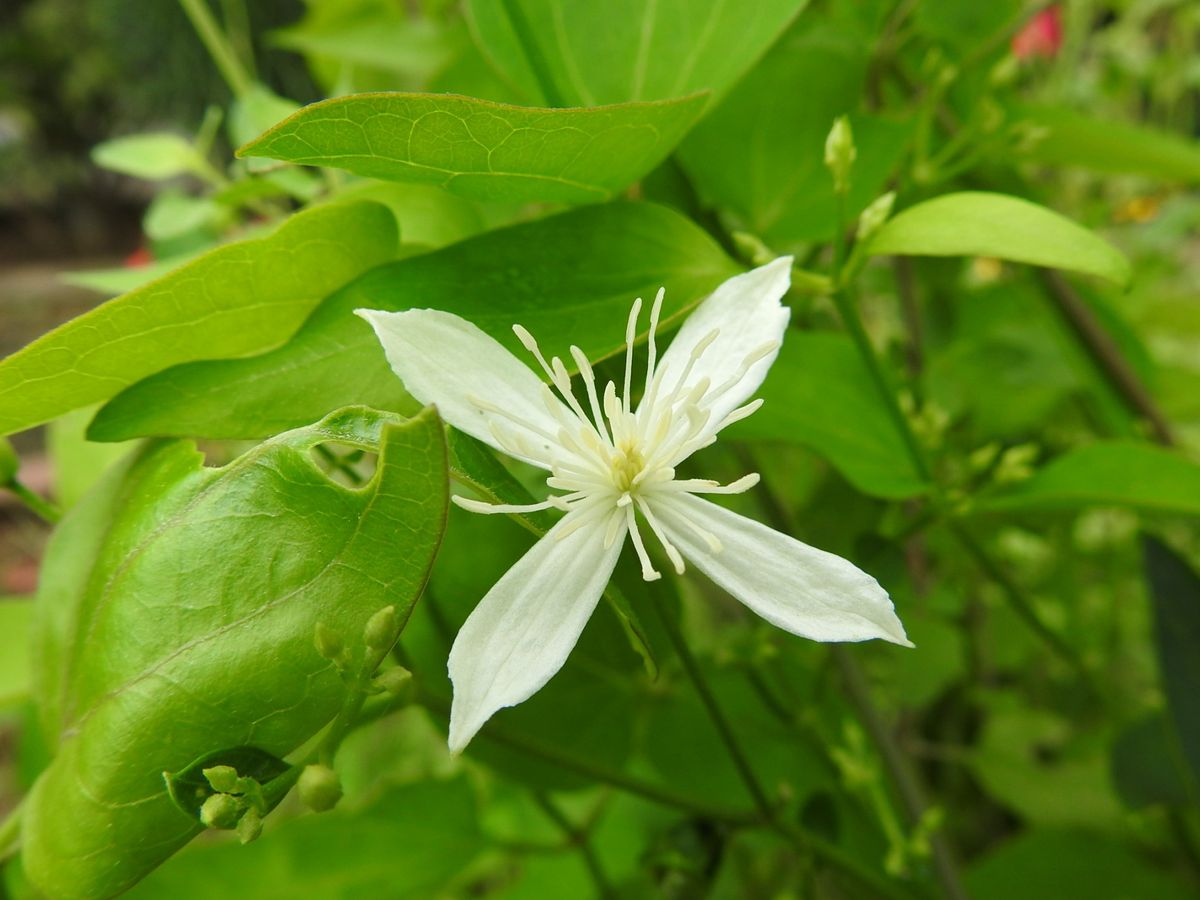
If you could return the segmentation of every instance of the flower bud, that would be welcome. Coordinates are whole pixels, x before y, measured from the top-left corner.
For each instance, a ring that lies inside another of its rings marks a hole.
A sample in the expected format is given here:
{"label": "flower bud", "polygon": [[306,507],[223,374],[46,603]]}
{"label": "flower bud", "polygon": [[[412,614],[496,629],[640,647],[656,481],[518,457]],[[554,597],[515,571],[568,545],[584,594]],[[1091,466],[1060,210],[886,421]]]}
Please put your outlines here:
{"label": "flower bud", "polygon": [[846,193],[849,187],[850,175],[857,154],[850,124],[846,116],[841,116],[835,120],[826,140],[824,161],[833,176],[835,192],[841,194]]}
{"label": "flower bud", "polygon": [[317,764],[305,767],[298,780],[297,788],[301,801],[315,812],[323,812],[332,809],[342,797],[342,787],[336,773],[327,766]]}
{"label": "flower bud", "polygon": [[218,793],[208,797],[200,808],[200,820],[206,827],[220,829],[232,829],[236,824],[240,810],[240,806],[236,799],[228,794]]}
{"label": "flower bud", "polygon": [[384,670],[373,681],[375,686],[394,695],[399,695],[408,689],[412,682],[412,673],[404,667],[398,666]]}
{"label": "flower bud", "polygon": [[395,607],[390,605],[380,610],[370,618],[364,629],[364,641],[369,649],[386,652],[390,649],[397,639],[399,631],[399,623]]}
{"label": "flower bud", "polygon": [[6,438],[0,437],[0,485],[8,484],[15,476],[19,467],[19,458],[10,441]]}
{"label": "flower bud", "polygon": [[857,240],[863,241],[871,237],[889,219],[896,197],[895,192],[887,192],[876,199],[863,211],[859,217],[857,232]]}
{"label": "flower bud", "polygon": [[263,825],[261,815],[253,808],[248,808],[237,824],[236,831],[241,844],[247,844],[257,839],[261,834]]}
{"label": "flower bud", "polygon": [[326,659],[337,662],[343,658],[345,651],[344,642],[341,635],[331,629],[323,623],[317,622],[315,629],[315,644],[319,654]]}
{"label": "flower bud", "polygon": [[221,765],[203,769],[203,775],[213,790],[219,793],[231,793],[240,792],[238,773],[234,767],[226,765]]}

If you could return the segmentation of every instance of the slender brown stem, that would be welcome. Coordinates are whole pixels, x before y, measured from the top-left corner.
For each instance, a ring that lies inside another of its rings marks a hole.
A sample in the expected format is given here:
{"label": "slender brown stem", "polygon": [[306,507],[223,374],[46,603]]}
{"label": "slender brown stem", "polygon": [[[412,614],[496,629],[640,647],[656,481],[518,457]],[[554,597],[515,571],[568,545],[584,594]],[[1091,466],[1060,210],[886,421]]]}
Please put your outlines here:
{"label": "slender brown stem", "polygon": [[1113,339],[1097,319],[1094,313],[1062,274],[1053,270],[1040,270],[1040,278],[1057,311],[1080,342],[1100,372],[1129,408],[1149,424],[1154,438],[1158,443],[1169,446],[1174,443],[1169,423]]}
{"label": "slender brown stem", "polygon": [[[847,695],[857,712],[860,720],[875,744],[902,803],[910,827],[916,827],[924,815],[928,805],[916,773],[872,699],[868,682],[849,647],[834,644],[830,650],[841,674]],[[952,849],[939,830],[929,836],[931,854],[936,874],[946,896],[952,900],[969,900],[959,873],[959,868]]]}
{"label": "slender brown stem", "polygon": [[592,846],[586,830],[577,826],[565,815],[545,792],[534,791],[533,796],[536,803],[564,834],[571,845],[578,850],[595,884],[598,895],[602,898],[610,898],[614,896],[614,891]]}

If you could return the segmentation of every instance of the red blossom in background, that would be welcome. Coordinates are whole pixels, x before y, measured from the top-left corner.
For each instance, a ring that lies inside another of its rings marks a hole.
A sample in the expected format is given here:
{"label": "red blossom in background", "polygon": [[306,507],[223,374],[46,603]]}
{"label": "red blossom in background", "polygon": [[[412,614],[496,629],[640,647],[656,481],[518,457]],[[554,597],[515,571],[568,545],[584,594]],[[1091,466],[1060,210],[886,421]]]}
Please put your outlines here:
{"label": "red blossom in background", "polygon": [[156,260],[153,254],[147,247],[143,246],[135,250],[126,257],[123,264],[127,268],[140,268],[151,264]]}
{"label": "red blossom in background", "polygon": [[1011,48],[1014,55],[1019,59],[1026,59],[1038,57],[1053,58],[1061,47],[1063,36],[1061,9],[1056,3],[1035,15],[1013,38]]}

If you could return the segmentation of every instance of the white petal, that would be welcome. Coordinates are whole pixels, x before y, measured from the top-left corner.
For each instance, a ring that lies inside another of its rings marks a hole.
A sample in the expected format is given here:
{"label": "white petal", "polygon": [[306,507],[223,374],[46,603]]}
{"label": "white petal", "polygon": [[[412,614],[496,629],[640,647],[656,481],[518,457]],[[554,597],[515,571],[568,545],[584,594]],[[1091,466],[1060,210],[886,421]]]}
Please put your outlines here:
{"label": "white petal", "polygon": [[[789,288],[792,257],[787,256],[725,281],[690,314],[662,358],[658,368],[665,370],[662,384],[669,391],[685,369],[693,349],[715,329],[720,334],[697,360],[685,384],[690,387],[706,376],[714,390],[735,377],[748,355],[770,343],[781,344],[790,316],[790,310],[779,302]],[[743,403],[760,386],[777,354],[777,348],[751,366],[735,387],[727,391],[713,404],[711,422],[714,426],[731,411]]]}
{"label": "white petal", "polygon": [[[874,579],[843,558],[815,548],[753,520],[696,497],[682,494],[654,502],[654,509],[673,543],[695,567],[764,619],[789,632],[818,641],[859,641],[877,638],[912,647],[886,593]],[[704,540],[689,526],[689,522],[714,536],[723,546],[715,555]]]}
{"label": "white petal", "polygon": [[[354,312],[371,324],[384,349],[389,364],[419,402],[435,404],[444,421],[506,453],[547,469],[552,447],[559,456],[564,455],[546,435],[555,436],[561,427],[544,405],[544,385],[531,369],[495,340],[470,322],[445,311],[422,309],[393,312],[359,309]],[[493,428],[516,435],[531,452],[522,454],[497,442]],[[505,416],[479,409],[470,398],[478,398],[505,411]],[[569,419],[573,416],[562,407]]]}
{"label": "white petal", "polygon": [[590,523],[557,540],[557,534],[573,526],[575,518],[590,512],[580,510],[567,515],[541,539],[493,586],[459,630],[447,663],[454,690],[448,742],[452,752],[460,752],[496,710],[520,703],[536,692],[562,667],[596,606],[614,568],[624,542],[625,526],[621,525],[610,547],[604,548],[608,517],[592,517]]}

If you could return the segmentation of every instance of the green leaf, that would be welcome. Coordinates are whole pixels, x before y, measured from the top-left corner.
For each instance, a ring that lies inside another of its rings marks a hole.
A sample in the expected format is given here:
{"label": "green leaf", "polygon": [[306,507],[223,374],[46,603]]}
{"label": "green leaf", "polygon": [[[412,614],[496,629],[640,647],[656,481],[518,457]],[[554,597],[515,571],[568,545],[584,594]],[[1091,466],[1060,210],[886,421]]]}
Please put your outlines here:
{"label": "green leaf", "polygon": [[1193,896],[1192,891],[1112,837],[1088,832],[1049,829],[1028,831],[1004,843],[975,863],[967,874],[966,888],[973,900],[1011,900],[1018,884],[1021,900],[1057,900],[1091,897],[1118,900],[1140,900],[1145,897],[1160,900],[1181,900]]}
{"label": "green leaf", "polygon": [[[735,212],[743,226],[773,245],[828,238],[833,234],[836,208],[833,181],[824,163],[824,142],[834,118],[857,109],[865,84],[868,60],[867,46],[849,36],[824,27],[786,38],[687,136],[679,155],[700,194],[708,204]],[[877,117],[851,116],[857,152],[846,213],[855,216],[880,193],[906,147],[907,126]]]}
{"label": "green leaf", "polygon": [[529,358],[510,329],[517,322],[533,331],[545,351],[569,359],[568,344],[577,343],[593,361],[622,350],[625,321],[633,298],[651,296],[665,285],[664,322],[676,319],[738,269],[702,230],[675,212],[649,204],[621,203],[589,207],[487,233],[427,255],[410,258],[376,269],[326,300],[288,344],[273,352],[246,360],[192,364],[171,369],[126,391],[100,411],[88,434],[95,440],[119,440],[149,434],[259,438],[318,418],[333,408],[358,403],[405,413],[417,407],[392,373],[370,328],[352,313],[355,308],[400,310],[416,306],[448,310],[468,319],[523,358]]}
{"label": "green leaf", "polygon": [[1196,688],[1200,681],[1200,574],[1167,545],[1148,536],[1143,542],[1144,559],[1155,613],[1155,639],[1162,681],[1170,715],[1183,757],[1190,769],[1193,788],[1200,776],[1200,706],[1196,701]]}
{"label": "green leaf", "polygon": [[437,185],[464,196],[489,200],[581,203],[603,201],[649,172],[670,153],[699,116],[706,102],[703,94],[648,103],[632,103],[593,109],[534,109],[448,94],[370,93],[332,99],[307,106],[237,151],[239,156],[266,157],[299,164],[328,166],[375,178]]}
{"label": "green leaf", "polygon": [[205,168],[206,164],[189,141],[177,135],[169,133],[149,133],[113,139],[97,145],[92,150],[92,160],[98,166],[124,174],[151,180],[159,180],[196,172]]}
{"label": "green leaf", "polygon": [[[175,806],[161,773],[179,772],[216,750],[250,746],[283,759],[325,727],[345,701],[346,683],[312,644],[317,621],[345,636],[353,664],[360,664],[364,648],[356,641],[370,615],[389,604],[406,620],[426,580],[444,525],[447,502],[445,450],[441,423],[430,410],[409,421],[354,407],[260,445],[222,469],[207,468],[188,442],[153,442],[114,469],[62,522],[47,551],[35,625],[39,708],[56,755],[28,798],[23,832],[25,869],[42,891],[53,897],[110,896],[130,886],[195,836],[200,824]],[[327,440],[381,453],[374,479],[359,491],[332,482],[312,460],[312,449]]]}
{"label": "green leaf", "polygon": [[192,360],[242,356],[276,346],[290,336],[319,301],[358,274],[393,257],[396,246],[395,223],[388,211],[375,203],[355,203],[319,207],[293,216],[270,236],[219,247],[162,278],[74,319],[0,362],[0,434],[29,428],[73,409],[111,397],[126,386],[170,366]]}
{"label": "green leaf", "polygon": [[750,4],[733,4],[718,0],[612,0],[606,3],[562,3],[557,0],[469,0],[468,9],[477,43],[496,68],[532,100],[555,106],[570,105],[593,106],[599,104],[672,97],[699,90],[711,90],[719,96],[760,58],[808,0],[763,0]]}
{"label": "green leaf", "polygon": [[232,842],[189,848],[128,894],[129,900],[151,900],[168,897],[178,900],[223,900],[240,896],[263,900],[288,900],[298,897],[344,900],[366,897],[385,897],[391,900],[416,900],[443,895],[451,883],[487,848],[477,820],[474,797],[467,778],[459,777],[450,781],[432,781],[391,788],[363,809],[345,810],[290,821],[244,848]]}
{"label": "green leaf", "polygon": [[866,250],[873,255],[887,254],[925,256],[988,256],[1036,265],[1097,275],[1123,286],[1130,280],[1130,265],[1122,253],[1099,237],[1055,212],[1017,197],[985,192],[964,192],[944,195],[918,204],[905,210],[886,223],[869,242]]}
{"label": "green leaf", "polygon": [[1037,135],[1024,155],[1038,163],[1084,168],[1096,171],[1140,174],[1170,182],[1193,184],[1200,182],[1200,142],[1140,124],[1116,120],[1111,117],[1094,118],[1063,108],[1030,108],[1022,110],[1024,119],[1035,127]]}
{"label": "green leaf", "polygon": [[929,487],[914,470],[906,445],[879,398],[877,390],[850,339],[843,334],[789,331],[780,353],[758,394],[765,401],[761,411],[729,429],[726,436],[746,440],[783,441],[807,445],[827,459],[859,490],[878,497],[899,498],[921,494]]}
{"label": "green leaf", "polygon": [[88,441],[85,436],[86,426],[96,410],[92,406],[68,413],[48,423],[46,431],[46,443],[53,470],[54,495],[61,508],[68,509],[78,503],[109,467],[132,449],[132,443],[100,443]]}
{"label": "green leaf", "polygon": [[32,670],[30,655],[30,624],[32,613],[32,603],[14,598],[0,598],[0,710],[15,705],[27,699],[30,689]]}
{"label": "green leaf", "polygon": [[115,296],[133,291],[167,275],[195,256],[197,254],[185,254],[161,260],[156,260],[145,265],[125,266],[105,269],[77,270],[60,274],[59,279],[64,283],[85,288],[107,296]]}
{"label": "green leaf", "polygon": [[1200,467],[1175,453],[1149,444],[1119,441],[1110,441],[1091,444],[1071,451],[1055,459],[1027,480],[999,493],[979,499],[973,510],[980,513],[1067,510],[1096,505],[1128,506],[1152,512],[1169,512],[1200,515]]}
{"label": "green leaf", "polygon": [[1115,742],[1112,750],[1111,765],[1114,784],[1123,802],[1133,810],[1159,804],[1184,808],[1190,801],[1190,792],[1195,789],[1190,785],[1185,762],[1181,758],[1176,746],[1178,740],[1167,717],[1162,714],[1155,714],[1124,729]]}

